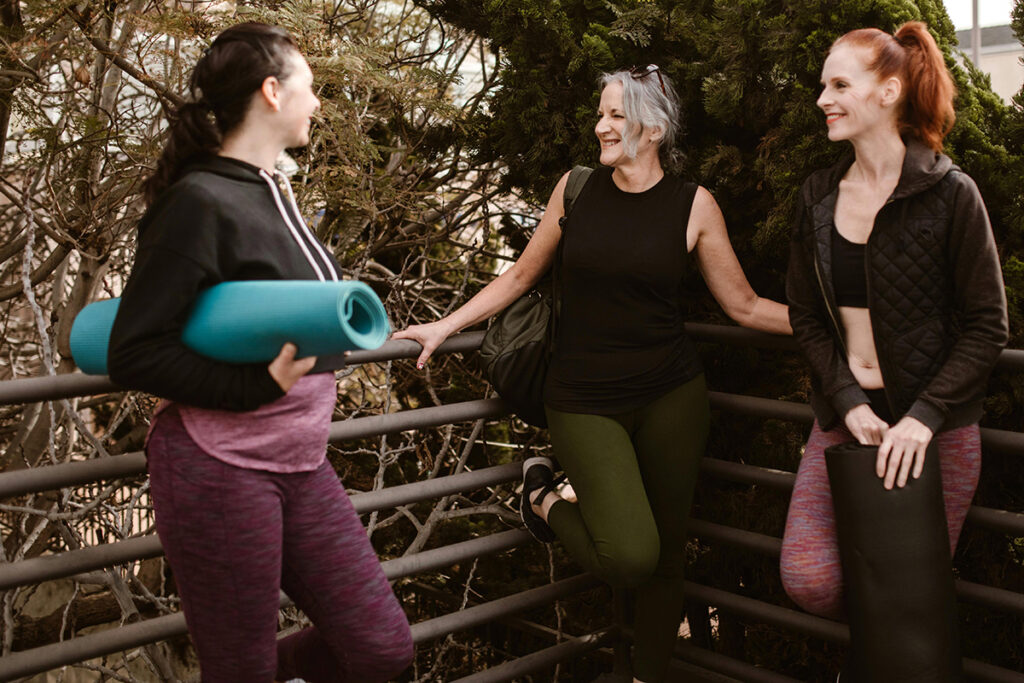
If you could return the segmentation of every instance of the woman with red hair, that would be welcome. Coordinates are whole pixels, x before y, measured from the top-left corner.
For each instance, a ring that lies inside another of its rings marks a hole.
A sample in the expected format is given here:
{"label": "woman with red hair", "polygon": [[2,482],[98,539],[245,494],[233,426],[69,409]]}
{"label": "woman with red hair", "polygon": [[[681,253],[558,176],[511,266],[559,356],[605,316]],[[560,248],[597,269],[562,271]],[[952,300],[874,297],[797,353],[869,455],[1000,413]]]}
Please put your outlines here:
{"label": "woman with red hair", "polygon": [[[988,376],[1008,337],[1005,291],[989,218],[975,183],[942,153],[943,139],[952,126],[954,87],[938,46],[923,23],[911,21],[892,35],[874,28],[844,34],[833,45],[824,64],[818,105],[823,111],[830,141],[849,141],[852,153],[834,166],[812,173],[800,192],[787,281],[791,327],[811,365],[815,422],[801,462],[788,516],[781,561],[783,584],[793,600],[810,612],[836,618],[858,607],[843,603],[844,583],[830,483],[824,449],[847,441],[876,446],[874,487],[889,494],[922,475],[926,451],[938,454],[949,546],[954,548],[977,484],[981,454],[978,424]],[[881,559],[882,574],[903,571]],[[854,617],[849,616],[855,645],[858,635]],[[912,585],[913,575],[900,578]]]}

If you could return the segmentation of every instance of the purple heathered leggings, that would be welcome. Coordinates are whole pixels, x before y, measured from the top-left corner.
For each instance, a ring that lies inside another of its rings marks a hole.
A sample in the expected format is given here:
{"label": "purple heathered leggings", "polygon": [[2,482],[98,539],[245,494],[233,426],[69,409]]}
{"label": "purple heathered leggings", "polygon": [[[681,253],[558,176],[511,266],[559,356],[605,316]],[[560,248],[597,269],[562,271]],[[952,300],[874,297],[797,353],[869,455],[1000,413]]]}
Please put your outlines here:
{"label": "purple heathered leggings", "polygon": [[[843,426],[824,432],[815,421],[800,464],[788,514],[781,555],[781,575],[784,587],[789,596],[806,611],[837,620],[842,617],[842,576],[836,537],[832,497],[823,451],[830,446],[855,440],[849,431]],[[954,550],[979,479],[981,462],[980,428],[975,424],[938,433],[934,438],[938,447],[951,552]]]}
{"label": "purple heathered leggings", "polygon": [[[257,683],[300,677],[311,683],[387,681],[411,663],[413,648],[408,622],[380,567],[379,561],[354,509],[330,464],[325,461],[316,471],[281,474],[230,466],[204,453],[188,436],[175,409],[161,415],[147,445],[148,465],[157,529],[176,581],[186,619],[198,656],[204,682]],[[279,589],[283,589],[315,625],[277,641]]]}

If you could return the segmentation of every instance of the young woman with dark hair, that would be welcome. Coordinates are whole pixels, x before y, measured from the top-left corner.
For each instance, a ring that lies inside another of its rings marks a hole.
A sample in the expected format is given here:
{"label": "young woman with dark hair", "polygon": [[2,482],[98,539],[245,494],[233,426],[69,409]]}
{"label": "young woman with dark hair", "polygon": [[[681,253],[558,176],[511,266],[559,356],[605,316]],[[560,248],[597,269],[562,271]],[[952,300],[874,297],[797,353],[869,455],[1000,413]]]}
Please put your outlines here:
{"label": "young woman with dark hair", "polygon": [[604,75],[595,129],[602,167],[592,171],[563,227],[563,198],[570,173],[558,181],[535,233],[517,262],[459,309],[439,321],[411,327],[394,335],[421,342],[420,367],[447,336],[497,313],[531,288],[550,267],[561,242],[561,312],[543,396],[553,449],[576,494],[577,502],[566,501],[553,490],[552,461],[541,457],[525,460],[521,510],[525,523],[539,540],[550,541],[557,536],[582,566],[619,589],[635,589],[635,621],[632,672],[635,681],[665,681],[681,618],[689,510],[710,417],[704,374],[695,346],[685,331],[681,303],[683,277],[698,267],[713,295],[729,316],[744,326],[787,335],[790,331],[785,305],[758,296],[750,286],[732,248],[722,213],[709,191],[664,169],[672,162],[680,116],[678,100],[669,78],[654,65],[643,69]]}
{"label": "young woman with dark hair", "polygon": [[[281,151],[308,143],[311,118],[319,106],[311,71],[289,34],[277,27],[249,22],[224,30],[204,53],[191,74],[189,100],[172,114],[168,140],[157,169],[146,183],[147,211],[139,224],[137,255],[112,332],[108,362],[113,381],[163,398],[155,413],[146,447],[157,529],[173,572],[205,681],[254,682],[301,677],[308,681],[387,681],[407,666],[413,656],[410,629],[357,515],[324,452],[337,391],[333,372],[311,373],[315,358],[295,359],[296,346],[287,343],[271,364],[225,364],[197,355],[181,343],[181,333],[192,303],[203,289],[230,280],[340,279],[340,268],[303,221],[286,178],[274,168]],[[313,626],[277,641],[280,589],[311,618]]]}
{"label": "young woman with dark hair", "polygon": [[835,41],[823,66],[820,98],[830,141],[850,141],[853,152],[833,167],[811,174],[800,193],[787,281],[791,325],[812,368],[814,424],[801,461],[790,506],[781,559],[782,581],[791,598],[810,612],[837,619],[843,611],[843,585],[830,486],[823,453],[827,447],[847,442],[878,446],[875,467],[879,488],[892,489],[920,476],[930,442],[936,440],[950,545],[954,549],[979,478],[981,452],[978,426],[989,373],[1008,338],[1006,302],[998,257],[986,210],[975,183],[942,153],[942,140],[952,126],[954,87],[941,53],[924,23],[910,22],[891,35],[875,28],[852,31]]}

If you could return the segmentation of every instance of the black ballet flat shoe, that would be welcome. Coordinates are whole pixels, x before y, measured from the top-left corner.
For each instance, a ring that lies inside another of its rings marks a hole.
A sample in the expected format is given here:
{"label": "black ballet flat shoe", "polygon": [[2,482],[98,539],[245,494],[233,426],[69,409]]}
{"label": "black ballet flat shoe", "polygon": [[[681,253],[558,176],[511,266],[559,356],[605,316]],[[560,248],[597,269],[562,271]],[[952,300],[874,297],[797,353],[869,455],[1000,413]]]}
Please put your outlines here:
{"label": "black ballet flat shoe", "polygon": [[556,535],[549,525],[538,515],[532,509],[531,501],[541,501],[566,479],[565,475],[554,477],[551,458],[539,456],[526,459],[523,464],[523,485],[520,504],[520,514],[524,524],[529,532],[540,542],[549,543],[555,540]]}

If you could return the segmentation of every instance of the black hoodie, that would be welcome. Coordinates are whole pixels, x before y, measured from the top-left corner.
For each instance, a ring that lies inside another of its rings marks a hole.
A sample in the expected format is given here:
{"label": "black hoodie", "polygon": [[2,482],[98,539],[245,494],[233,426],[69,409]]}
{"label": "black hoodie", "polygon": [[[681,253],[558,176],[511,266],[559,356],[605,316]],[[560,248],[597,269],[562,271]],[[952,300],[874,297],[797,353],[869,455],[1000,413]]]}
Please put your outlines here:
{"label": "black hoodie", "polygon": [[181,335],[189,311],[199,292],[220,282],[243,280],[306,279],[339,280],[338,266],[301,219],[286,179],[278,173],[288,192],[283,192],[269,173],[247,163],[223,157],[211,157],[188,167],[182,177],[158,197],[140,221],[135,265],[124,290],[110,340],[108,363],[110,379],[123,386],[202,408],[250,410],[281,397],[284,393],[269,373],[267,364],[229,364],[202,357],[181,344]]}

